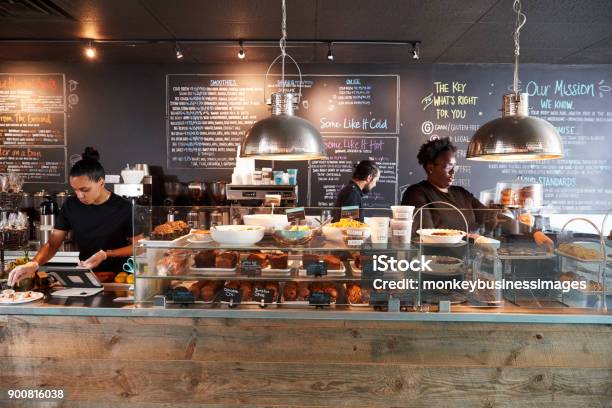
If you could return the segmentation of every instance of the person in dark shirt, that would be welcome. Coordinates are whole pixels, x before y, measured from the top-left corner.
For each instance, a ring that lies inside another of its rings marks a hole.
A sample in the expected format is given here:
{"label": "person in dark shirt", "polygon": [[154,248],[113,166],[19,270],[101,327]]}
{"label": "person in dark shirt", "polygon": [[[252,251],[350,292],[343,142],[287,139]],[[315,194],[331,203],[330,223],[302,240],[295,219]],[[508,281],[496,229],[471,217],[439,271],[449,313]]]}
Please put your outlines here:
{"label": "person in dark shirt", "polygon": [[87,148],[80,161],[74,164],[70,172],[70,184],[75,192],[75,196],[70,197],[62,207],[48,242],[43,245],[32,261],[14,269],[9,276],[8,284],[13,285],[25,278],[34,276],[39,267],[49,261],[56,254],[69,231],[73,231],[73,237],[79,248],[79,266],[96,271],[117,272],[122,270],[123,264],[132,253],[132,243],[141,238],[135,234],[132,228],[132,204],[105,188],[105,172],[99,161],[99,156],[93,148]]}
{"label": "person in dark shirt", "polygon": [[[480,201],[464,188],[452,185],[454,180],[456,163],[456,148],[447,137],[437,140],[433,140],[421,146],[417,156],[418,161],[423,167],[427,175],[427,179],[410,186],[403,194],[401,204],[415,206],[417,209],[427,204],[439,201],[449,203],[461,210],[468,223],[469,230],[474,231],[481,227],[487,217],[485,211],[478,211],[486,208]],[[452,208],[443,204],[434,204],[423,209],[416,217],[414,221],[416,229],[420,228],[420,215],[422,212],[422,228],[445,228],[465,230],[465,223],[461,216]]]}
{"label": "person in dark shirt", "polygon": [[366,195],[375,187],[380,176],[380,171],[376,163],[370,160],[363,160],[354,166],[354,170],[352,178],[340,191],[335,202],[334,207],[338,208],[346,206],[358,206],[361,210],[362,206],[362,198]]}

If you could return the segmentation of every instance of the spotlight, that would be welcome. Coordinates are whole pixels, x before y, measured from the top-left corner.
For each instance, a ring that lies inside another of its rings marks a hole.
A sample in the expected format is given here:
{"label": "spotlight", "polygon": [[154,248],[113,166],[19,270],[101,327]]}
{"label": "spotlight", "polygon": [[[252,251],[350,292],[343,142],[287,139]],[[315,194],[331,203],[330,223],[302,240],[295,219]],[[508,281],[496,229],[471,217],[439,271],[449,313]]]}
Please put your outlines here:
{"label": "spotlight", "polygon": [[175,48],[176,58],[179,59],[179,60],[183,58],[183,55],[179,46],[177,42],[175,45]]}
{"label": "spotlight", "polygon": [[419,42],[417,42],[413,44],[412,55],[412,59],[415,60],[419,60],[420,56],[420,47]]}
{"label": "spotlight", "polygon": [[85,49],[84,52],[86,57],[90,59],[94,59],[95,58],[97,54],[96,50],[92,45],[90,41],[88,45]]}
{"label": "spotlight", "polygon": [[243,47],[243,42],[241,41],[239,42],[240,48],[240,49],[237,55],[239,59],[244,59],[246,57],[246,53]]}
{"label": "spotlight", "polygon": [[330,41],[328,44],[328,49],[327,58],[329,61],[333,61],[334,60],[334,56],[332,50],[332,44]]}

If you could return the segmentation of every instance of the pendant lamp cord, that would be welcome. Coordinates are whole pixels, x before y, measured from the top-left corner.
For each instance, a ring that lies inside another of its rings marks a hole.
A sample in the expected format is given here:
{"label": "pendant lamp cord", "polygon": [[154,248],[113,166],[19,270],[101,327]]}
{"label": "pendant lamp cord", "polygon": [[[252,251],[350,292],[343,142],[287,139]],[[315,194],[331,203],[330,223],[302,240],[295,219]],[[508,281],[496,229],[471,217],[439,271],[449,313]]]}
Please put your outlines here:
{"label": "pendant lamp cord", "polygon": [[281,89],[283,93],[285,89],[284,75],[285,75],[286,40],[287,36],[286,25],[286,0],[282,0],[282,37],[279,43],[280,46],[282,59],[281,64]]}
{"label": "pendant lamp cord", "polygon": [[519,81],[518,74],[519,66],[520,44],[520,32],[521,28],[525,25],[526,21],[526,16],[521,10],[521,0],[514,0],[513,7],[514,12],[517,14],[516,21],[514,36],[514,41],[515,49],[514,53],[515,59],[514,65],[513,88],[513,93],[518,93]]}

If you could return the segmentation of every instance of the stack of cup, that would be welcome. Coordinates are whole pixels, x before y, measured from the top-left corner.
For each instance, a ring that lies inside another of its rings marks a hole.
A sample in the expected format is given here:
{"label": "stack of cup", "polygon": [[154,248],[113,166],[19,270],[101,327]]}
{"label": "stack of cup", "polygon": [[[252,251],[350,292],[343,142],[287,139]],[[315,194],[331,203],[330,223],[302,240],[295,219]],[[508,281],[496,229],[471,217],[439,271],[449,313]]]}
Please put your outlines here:
{"label": "stack of cup", "polygon": [[389,217],[369,217],[367,222],[371,229],[371,242],[374,244],[386,244],[389,239]]}
{"label": "stack of cup", "polygon": [[393,218],[391,221],[391,230],[392,242],[399,244],[406,244],[410,243],[411,239],[413,221],[412,220],[413,213],[415,206],[390,206],[393,213]]}

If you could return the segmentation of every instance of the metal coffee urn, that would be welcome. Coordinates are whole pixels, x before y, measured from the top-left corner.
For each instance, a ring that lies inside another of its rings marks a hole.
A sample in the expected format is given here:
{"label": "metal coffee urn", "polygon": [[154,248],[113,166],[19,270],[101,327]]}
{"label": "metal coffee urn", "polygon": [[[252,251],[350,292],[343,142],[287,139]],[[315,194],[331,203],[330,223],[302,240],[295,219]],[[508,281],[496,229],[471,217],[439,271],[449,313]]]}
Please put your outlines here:
{"label": "metal coffee urn", "polygon": [[44,201],[40,205],[39,209],[40,221],[37,232],[37,239],[40,243],[42,247],[48,240],[54,227],[55,222],[55,218],[58,213],[58,207],[56,203],[51,196],[45,196]]}

